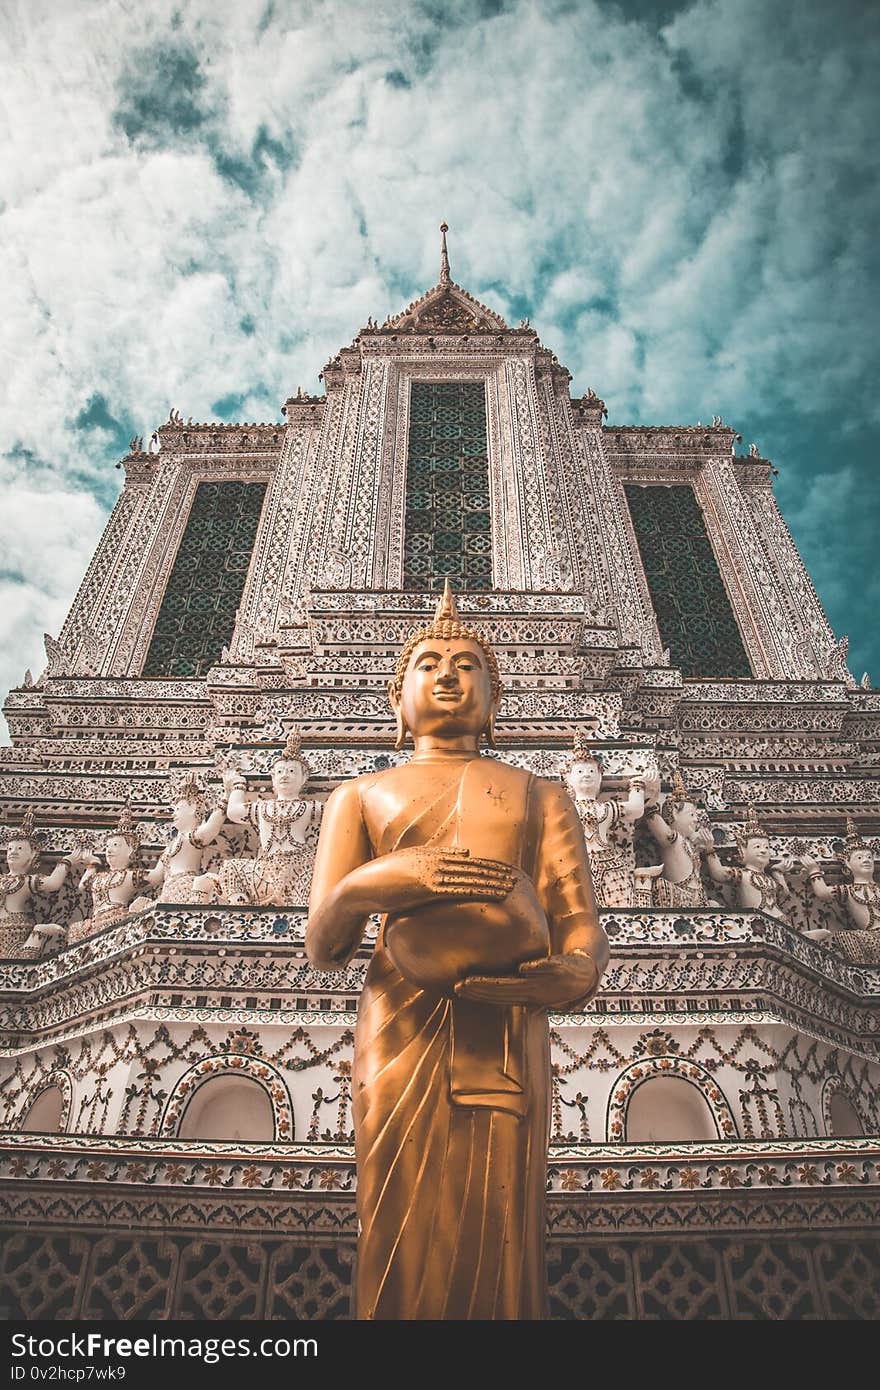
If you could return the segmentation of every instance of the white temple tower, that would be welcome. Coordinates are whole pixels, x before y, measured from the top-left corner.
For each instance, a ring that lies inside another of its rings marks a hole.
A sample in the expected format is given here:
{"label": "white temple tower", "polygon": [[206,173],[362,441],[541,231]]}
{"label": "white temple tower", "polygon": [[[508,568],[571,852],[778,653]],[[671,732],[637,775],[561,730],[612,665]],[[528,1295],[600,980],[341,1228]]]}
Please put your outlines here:
{"label": "white temple tower", "polygon": [[[462,613],[493,640],[506,688],[498,754],[547,777],[560,775],[576,737],[601,752],[604,798],[624,795],[630,777],[658,768],[666,795],[680,776],[711,826],[722,865],[737,864],[736,832],[757,816],[775,855],[793,860],[783,914],[741,909],[731,886],[706,884],[708,907],[609,906],[612,966],[587,1013],[555,1016],[549,1251],[554,1317],[870,1317],[879,1311],[880,955],[841,949],[846,898],[819,899],[802,860],[817,861],[836,890],[848,832],[875,851],[880,824],[880,693],[856,685],[776,504],[769,460],[740,453],[730,425],[610,426],[595,392],[571,398],[569,373],[527,323],[513,328],[451,280],[444,227],[439,283],[401,313],[365,327],[323,369],[323,396],[292,395],[278,424],[187,424],[176,411],[157,431],[158,449],[123,458],[124,487],[43,674],[8,694],[0,820],[14,831],[30,809],[45,840],[42,874],[87,835],[97,847],[128,805],[149,867],[167,842],[170,779],[192,772],[217,796],[223,766],[239,767],[251,794],[268,788],[270,764],[296,729],[311,770],[306,795],[321,801],[338,782],[398,759],[385,689],[404,639],[430,611],[445,576],[455,583]],[[304,897],[278,905],[182,904],[157,896],[91,933],[74,930],[89,915],[74,872],[54,898],[35,893],[33,917],[68,930],[0,960],[0,1191],[4,1229],[0,1305],[23,1317],[347,1317],[355,1232],[349,1059],[364,953],[339,977],[314,977],[303,956]],[[226,825],[205,864],[255,851],[248,827]],[[635,863],[657,862],[640,822],[628,847]]]}

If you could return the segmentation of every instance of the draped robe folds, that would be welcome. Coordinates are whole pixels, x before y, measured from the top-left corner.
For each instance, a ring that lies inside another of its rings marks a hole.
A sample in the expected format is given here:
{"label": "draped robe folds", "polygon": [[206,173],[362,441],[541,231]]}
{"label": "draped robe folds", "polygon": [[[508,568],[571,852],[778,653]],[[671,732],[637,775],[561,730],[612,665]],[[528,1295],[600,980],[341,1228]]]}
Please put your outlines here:
{"label": "draped robe folds", "polygon": [[[357,1314],[366,1319],[535,1319],[545,1317],[545,1198],[550,1093],[549,1036],[547,1011],[451,999],[415,986],[398,972],[384,946],[384,919],[361,997],[355,1043],[354,1106],[360,1230],[357,1267]],[[464,846],[472,855],[501,859],[529,873],[548,918],[553,952],[590,947],[599,929],[582,833],[574,807],[562,790],[521,770],[474,754],[469,760],[437,754],[426,779],[425,760],[359,780],[360,811],[375,856],[414,846]]]}

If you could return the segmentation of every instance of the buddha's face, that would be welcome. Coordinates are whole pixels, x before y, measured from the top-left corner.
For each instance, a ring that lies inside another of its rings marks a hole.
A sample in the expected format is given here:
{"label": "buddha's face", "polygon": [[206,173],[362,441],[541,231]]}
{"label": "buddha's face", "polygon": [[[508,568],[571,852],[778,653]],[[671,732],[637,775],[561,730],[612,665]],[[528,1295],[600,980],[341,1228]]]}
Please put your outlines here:
{"label": "buddha's face", "polygon": [[6,858],[8,871],[14,874],[27,873],[33,868],[38,858],[38,853],[27,839],[16,839],[9,842],[6,848]]}
{"label": "buddha's face", "polygon": [[465,638],[445,639],[431,637],[417,645],[409,661],[399,699],[393,686],[388,690],[392,705],[401,711],[406,725],[414,736],[436,735],[449,738],[470,735],[478,737],[487,726],[493,710],[491,680],[485,655],[479,644]]}
{"label": "buddha's face", "polygon": [[107,840],[105,846],[105,853],[109,867],[113,870],[121,870],[129,868],[133,852],[125,838],[121,835],[110,835]]}
{"label": "buddha's face", "polygon": [[271,774],[273,789],[276,796],[282,799],[294,799],[298,797],[307,779],[306,768],[298,760],[287,758],[280,758],[272,765]]}
{"label": "buddha's face", "polygon": [[874,867],[874,857],[872,851],[868,849],[855,849],[846,858],[846,864],[855,879],[862,881],[867,881],[873,877]]}
{"label": "buddha's face", "polygon": [[697,832],[699,817],[698,807],[690,801],[685,801],[680,807],[676,807],[672,813],[672,828],[685,837],[692,837]]}
{"label": "buddha's face", "polygon": [[772,852],[769,841],[765,836],[756,836],[748,839],[743,850],[743,862],[746,867],[762,871],[766,869],[772,857]]}
{"label": "buddha's face", "polygon": [[593,758],[575,762],[568,773],[566,780],[573,795],[578,798],[585,799],[595,799],[599,793],[602,777],[602,771],[600,766]]}
{"label": "buddha's face", "polygon": [[195,802],[187,800],[181,800],[173,807],[172,823],[177,830],[183,833],[194,830],[199,825],[199,807]]}

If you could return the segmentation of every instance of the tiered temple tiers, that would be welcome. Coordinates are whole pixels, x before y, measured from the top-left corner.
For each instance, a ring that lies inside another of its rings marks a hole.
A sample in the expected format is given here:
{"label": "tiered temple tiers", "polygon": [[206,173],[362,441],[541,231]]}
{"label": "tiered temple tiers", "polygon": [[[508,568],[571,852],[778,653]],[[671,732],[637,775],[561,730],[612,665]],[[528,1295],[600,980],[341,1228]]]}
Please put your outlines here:
{"label": "tiered temple tiers", "polygon": [[341,782],[403,762],[387,692],[402,646],[430,616],[448,577],[463,619],[492,642],[505,690],[492,755],[567,788],[579,813],[612,953],[601,991],[584,1012],[553,1014],[548,1246],[551,1314],[563,1317],[876,1317],[880,1284],[880,888],[874,875],[880,826],[880,693],[853,679],[772,495],[770,463],[726,426],[611,427],[595,392],[571,399],[569,374],[526,322],[514,329],[452,281],[444,246],[439,284],[399,315],[367,326],[324,368],[322,396],[292,395],[280,424],[191,424],[174,411],[145,450],[134,440],[118,502],[43,674],[9,693],[0,814],[9,841],[0,906],[0,1191],[3,1208],[0,1307],[26,1317],[348,1317],[356,1231],[351,1069],[355,1010],[371,944],[343,972],[315,974],[304,955],[306,907],[323,804]]}

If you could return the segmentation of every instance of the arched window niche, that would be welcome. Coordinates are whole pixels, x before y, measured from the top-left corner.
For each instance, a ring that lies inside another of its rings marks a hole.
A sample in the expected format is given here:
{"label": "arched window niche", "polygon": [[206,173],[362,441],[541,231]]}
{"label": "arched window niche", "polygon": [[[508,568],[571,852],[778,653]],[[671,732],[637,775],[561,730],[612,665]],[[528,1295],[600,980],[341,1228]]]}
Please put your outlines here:
{"label": "arched window niche", "polygon": [[276,1069],[261,1059],[245,1054],[224,1054],[200,1061],[177,1081],[168,1100],[160,1128],[160,1134],[187,1140],[261,1143],[290,1142],[293,1138],[293,1116],[289,1093],[283,1079]]}
{"label": "arched window niche", "polygon": [[729,1104],[714,1077],[698,1063],[671,1055],[645,1058],[631,1064],[616,1079],[609,1097],[607,1115],[607,1137],[611,1142],[650,1143],[705,1142],[737,1138],[737,1127]]}
{"label": "arched window niche", "polygon": [[68,1106],[66,1097],[60,1085],[52,1084],[42,1089],[26,1112],[20,1127],[22,1132],[29,1133],[58,1134],[64,1131]]}
{"label": "arched window niche", "polygon": [[635,1088],[629,1101],[625,1122],[625,1137],[627,1143],[676,1142],[702,1140],[716,1140],[721,1137],[709,1104],[695,1084],[678,1076],[651,1077]]}
{"label": "arched window niche", "polygon": [[184,1110],[178,1133],[180,1139],[259,1142],[272,1142],[276,1136],[272,1105],[266,1090],[256,1081],[250,1078],[227,1074],[211,1078],[198,1087]]}
{"label": "arched window niche", "polygon": [[853,1102],[843,1089],[833,1089],[827,1104],[827,1128],[830,1138],[864,1137],[865,1129],[860,1116]]}

